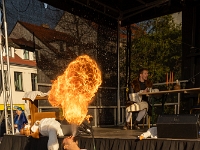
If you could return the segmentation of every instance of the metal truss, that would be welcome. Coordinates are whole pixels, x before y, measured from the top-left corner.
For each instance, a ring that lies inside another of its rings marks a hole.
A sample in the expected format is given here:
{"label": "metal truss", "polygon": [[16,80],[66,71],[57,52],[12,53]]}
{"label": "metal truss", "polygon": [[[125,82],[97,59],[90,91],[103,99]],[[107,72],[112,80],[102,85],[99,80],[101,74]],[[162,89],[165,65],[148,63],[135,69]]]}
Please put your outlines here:
{"label": "metal truss", "polygon": [[[8,46],[8,42],[7,27],[5,5],[5,0],[2,0],[2,7],[1,9],[3,13],[3,22],[2,22],[4,26],[4,36],[2,33],[0,36],[0,55],[1,71],[2,87],[1,92],[3,95],[4,106],[4,110],[2,114],[6,115],[4,116],[6,129],[6,134],[14,134],[14,125],[13,110],[12,91],[11,83],[10,68],[9,55]],[[6,54],[6,58],[2,56],[4,52]],[[8,113],[8,110],[10,110],[10,113]]]}

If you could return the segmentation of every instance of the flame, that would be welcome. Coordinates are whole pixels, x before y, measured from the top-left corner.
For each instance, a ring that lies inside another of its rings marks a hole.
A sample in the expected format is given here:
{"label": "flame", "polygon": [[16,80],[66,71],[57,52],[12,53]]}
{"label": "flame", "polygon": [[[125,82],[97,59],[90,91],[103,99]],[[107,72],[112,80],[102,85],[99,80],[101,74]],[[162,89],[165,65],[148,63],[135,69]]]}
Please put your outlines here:
{"label": "flame", "polygon": [[66,69],[63,75],[58,76],[56,80],[53,82],[52,87],[49,94],[49,98],[48,99],[51,105],[57,107],[61,107],[63,110],[63,115],[64,117],[69,123],[78,125],[82,123],[87,114],[88,110],[88,106],[92,101],[92,99],[97,91],[99,86],[100,86],[102,81],[101,78],[101,72],[97,65],[97,63],[87,55],[77,57],[74,61],[72,61]]}

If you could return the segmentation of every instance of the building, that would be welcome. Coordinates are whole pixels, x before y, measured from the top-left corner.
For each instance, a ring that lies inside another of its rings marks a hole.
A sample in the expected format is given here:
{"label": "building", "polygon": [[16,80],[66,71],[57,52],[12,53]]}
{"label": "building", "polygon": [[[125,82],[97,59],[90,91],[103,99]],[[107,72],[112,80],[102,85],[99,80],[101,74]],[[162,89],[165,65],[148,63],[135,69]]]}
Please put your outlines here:
{"label": "building", "polygon": [[[12,98],[14,106],[21,106],[24,110],[25,105],[25,101],[22,100],[22,98],[26,92],[34,90],[36,90],[35,84],[37,81],[37,72],[35,56],[34,52],[27,51],[26,49],[16,48],[9,46],[9,54],[10,68],[10,72],[11,82]],[[2,88],[2,75],[0,79],[1,79],[0,100],[0,110],[3,110],[4,108],[4,102]],[[11,39],[8,40],[10,41],[9,43],[15,44],[19,44],[20,41],[11,41]],[[4,51],[3,56],[4,62],[6,59],[6,54]],[[4,67],[5,69],[7,65],[4,65]],[[5,75],[7,72],[8,71],[5,71]]]}

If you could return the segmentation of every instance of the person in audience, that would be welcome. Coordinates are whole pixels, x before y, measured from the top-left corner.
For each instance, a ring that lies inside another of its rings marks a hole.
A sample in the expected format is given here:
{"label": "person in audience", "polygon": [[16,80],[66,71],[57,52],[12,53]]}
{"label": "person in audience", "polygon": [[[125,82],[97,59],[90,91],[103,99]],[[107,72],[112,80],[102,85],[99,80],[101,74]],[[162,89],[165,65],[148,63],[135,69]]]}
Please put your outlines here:
{"label": "person in audience", "polygon": [[28,122],[24,112],[23,111],[21,107],[17,107],[16,110],[16,114],[17,114],[14,119],[14,126],[16,130],[16,133],[20,132],[20,130],[24,128],[25,124],[29,123]]}
{"label": "person in audience", "polygon": [[[130,120],[132,116],[132,111],[135,111],[136,106],[137,105],[139,108],[139,112],[135,121],[134,122],[134,129],[140,129],[138,125],[138,124],[143,117],[147,114],[147,110],[148,112],[148,114],[151,115],[151,110],[149,106],[150,106],[148,101],[148,97],[145,96],[139,97],[138,93],[144,92],[148,92],[149,89],[152,88],[153,83],[149,80],[148,79],[148,69],[144,68],[143,68],[139,70],[139,76],[135,79],[134,79],[130,85],[129,90],[129,96],[133,93],[135,93],[135,98],[138,98],[133,101],[129,101],[128,105],[126,109],[126,122],[124,127],[122,128],[125,130],[127,130],[129,128],[130,124]],[[134,104],[136,103],[136,105]]]}

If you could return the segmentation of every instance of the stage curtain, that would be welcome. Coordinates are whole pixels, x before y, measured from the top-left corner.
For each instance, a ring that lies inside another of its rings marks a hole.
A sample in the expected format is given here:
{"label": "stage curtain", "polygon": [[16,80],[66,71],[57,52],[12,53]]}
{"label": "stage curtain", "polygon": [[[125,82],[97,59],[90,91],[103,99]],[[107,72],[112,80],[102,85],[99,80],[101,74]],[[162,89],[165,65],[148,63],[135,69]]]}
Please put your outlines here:
{"label": "stage curtain", "polygon": [[[100,138],[96,138],[95,140],[95,144],[96,150],[199,150],[200,144],[200,139],[181,140],[165,139],[148,139],[140,141],[139,140],[131,139],[118,139]],[[40,139],[35,139],[31,137],[22,136],[10,135],[4,135],[3,139],[0,145],[0,150],[47,150],[47,145],[48,137],[40,137]],[[94,150],[93,146],[93,142],[92,138],[88,136],[89,137],[82,137],[78,138],[79,146],[80,148],[90,150]],[[59,150],[64,150],[61,148],[61,144],[64,137],[59,137],[58,140],[60,144],[60,146]]]}

